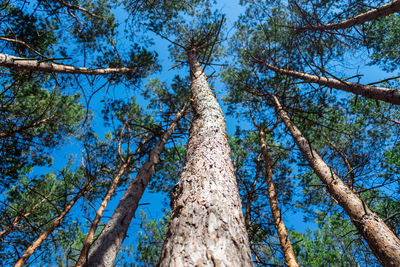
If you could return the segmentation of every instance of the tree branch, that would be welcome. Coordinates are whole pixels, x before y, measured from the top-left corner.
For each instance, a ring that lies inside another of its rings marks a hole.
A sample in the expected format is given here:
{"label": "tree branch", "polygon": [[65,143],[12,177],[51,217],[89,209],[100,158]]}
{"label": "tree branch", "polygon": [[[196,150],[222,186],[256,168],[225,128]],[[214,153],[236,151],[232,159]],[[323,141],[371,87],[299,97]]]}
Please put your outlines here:
{"label": "tree branch", "polygon": [[137,68],[129,68],[125,67],[115,68],[99,68],[95,69],[84,67],[77,67],[70,65],[55,63],[44,62],[36,59],[22,58],[0,53],[0,66],[18,69],[22,69],[52,73],[78,74],[96,75],[119,74],[123,74],[137,71]]}

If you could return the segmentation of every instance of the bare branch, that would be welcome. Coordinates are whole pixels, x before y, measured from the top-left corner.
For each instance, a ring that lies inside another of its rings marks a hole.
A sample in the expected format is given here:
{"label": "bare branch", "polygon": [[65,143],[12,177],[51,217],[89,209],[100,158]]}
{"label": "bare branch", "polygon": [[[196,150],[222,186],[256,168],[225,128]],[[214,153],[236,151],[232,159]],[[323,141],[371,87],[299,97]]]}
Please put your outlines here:
{"label": "bare branch", "polygon": [[125,67],[115,68],[98,68],[96,69],[84,67],[77,67],[70,65],[55,63],[44,62],[36,59],[22,58],[17,57],[5,54],[0,54],[0,66],[19,69],[24,69],[29,70],[46,72],[51,73],[79,74],[96,75],[119,74],[123,74],[137,71],[137,68],[129,68]]}

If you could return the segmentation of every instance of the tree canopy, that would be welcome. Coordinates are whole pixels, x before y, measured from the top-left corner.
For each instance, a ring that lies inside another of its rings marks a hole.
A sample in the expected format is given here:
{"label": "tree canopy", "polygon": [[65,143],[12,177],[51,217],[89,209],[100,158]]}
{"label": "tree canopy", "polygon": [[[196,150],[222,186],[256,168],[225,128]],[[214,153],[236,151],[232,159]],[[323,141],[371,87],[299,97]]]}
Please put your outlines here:
{"label": "tree canopy", "polygon": [[400,112],[400,1],[353,0],[349,1],[280,1],[242,0],[237,2],[201,0],[170,1],[118,0],[0,0],[0,190],[0,256],[3,265],[64,266],[171,266],[230,266],[400,266],[400,143],[399,138]]}

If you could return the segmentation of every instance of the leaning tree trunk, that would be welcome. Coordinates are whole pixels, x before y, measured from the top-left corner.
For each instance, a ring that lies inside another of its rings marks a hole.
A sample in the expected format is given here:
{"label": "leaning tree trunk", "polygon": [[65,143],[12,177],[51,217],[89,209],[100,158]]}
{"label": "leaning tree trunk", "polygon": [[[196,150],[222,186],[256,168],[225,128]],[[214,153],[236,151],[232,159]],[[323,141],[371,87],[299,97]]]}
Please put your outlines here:
{"label": "leaning tree trunk", "polygon": [[92,186],[93,180],[90,180],[86,185],[85,187],[80,190],[79,191],[75,196],[67,205],[61,213],[50,225],[47,230],[43,233],[28,247],[24,253],[20,258],[15,264],[14,267],[20,267],[24,265],[24,264],[29,258],[36,250],[47,238],[61,223],[65,217],[70,211],[74,205],[79,199],[81,197],[87,193],[90,189]]}
{"label": "leaning tree trunk", "polygon": [[319,25],[309,25],[299,28],[295,31],[300,32],[308,30],[319,30],[317,31],[332,30],[345,29],[370,21],[374,20],[378,18],[390,15],[396,12],[400,12],[400,0],[395,0],[388,3],[377,8],[340,22],[335,23],[331,23]]}
{"label": "leaning tree trunk", "polygon": [[281,248],[283,252],[285,258],[285,262],[289,267],[295,266],[299,266],[291,243],[289,239],[285,225],[282,219],[281,212],[279,206],[274,183],[273,178],[272,161],[267,148],[267,145],[265,141],[265,132],[261,127],[259,130],[259,136],[261,147],[261,151],[264,159],[264,163],[266,171],[266,178],[267,184],[268,198],[275,225],[280,243]]}
{"label": "leaning tree trunk", "polygon": [[296,78],[301,79],[307,82],[314,83],[331,88],[337,89],[355,94],[364,96],[371,99],[377,100],[381,100],[393,104],[400,105],[400,90],[374,86],[344,81],[336,79],[328,78],[295,71],[290,70],[277,67],[262,61],[256,60],[260,65],[278,73],[282,74]]}
{"label": "leaning tree trunk", "polygon": [[184,114],[186,108],[182,108],[176,115],[168,129],[157,142],[150,154],[148,158],[139,171],[136,177],[130,184],[120,201],[112,216],[104,228],[102,232],[90,250],[87,262],[82,266],[97,266],[101,267],[105,266],[109,267],[113,266],[114,261],[116,258],[121,245],[126,236],[129,226],[139,204],[139,202],[148,184],[152,177],[153,172],[163,150],[165,145],[174,131],[178,124],[178,122]]}
{"label": "leaning tree trunk", "polygon": [[125,172],[126,168],[128,167],[130,162],[130,157],[121,166],[109,189],[102,202],[98,210],[97,210],[95,218],[93,220],[86,238],[83,245],[80,255],[74,267],[81,267],[87,260],[89,249],[93,241],[98,225],[107,206],[109,201],[114,193],[120,179]]}
{"label": "leaning tree trunk", "polygon": [[275,95],[272,95],[275,106],[285,124],[302,153],[320,179],[325,185],[328,192],[346,212],[355,226],[364,238],[375,255],[384,266],[391,266],[396,267],[400,266],[400,241],[379,216],[369,209],[364,201],[340,179],[318,154],[296,126],[290,119],[287,113],[283,109]]}
{"label": "leaning tree trunk", "polygon": [[232,163],[230,157],[230,149],[228,144],[225,119],[221,109],[207,82],[207,78],[198,61],[195,49],[188,52],[192,82],[190,86],[192,108],[194,113],[187,148],[185,164],[180,181],[176,186],[173,193],[171,205],[173,209],[171,220],[162,252],[159,265],[164,266],[252,266],[252,260],[242,212],[242,207]]}

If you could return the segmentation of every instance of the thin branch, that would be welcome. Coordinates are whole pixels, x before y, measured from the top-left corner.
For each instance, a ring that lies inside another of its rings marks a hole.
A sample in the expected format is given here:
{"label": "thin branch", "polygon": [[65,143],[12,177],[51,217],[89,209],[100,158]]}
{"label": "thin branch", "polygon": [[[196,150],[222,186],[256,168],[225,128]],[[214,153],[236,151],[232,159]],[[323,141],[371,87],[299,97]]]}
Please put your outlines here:
{"label": "thin branch", "polygon": [[394,0],[385,5],[358,15],[346,20],[339,22],[335,23],[331,23],[319,25],[310,25],[298,28],[296,32],[300,32],[310,30],[318,31],[331,30],[345,29],[370,21],[374,20],[381,17],[387,16],[400,11],[400,0]]}

